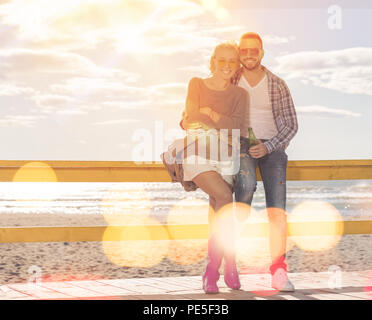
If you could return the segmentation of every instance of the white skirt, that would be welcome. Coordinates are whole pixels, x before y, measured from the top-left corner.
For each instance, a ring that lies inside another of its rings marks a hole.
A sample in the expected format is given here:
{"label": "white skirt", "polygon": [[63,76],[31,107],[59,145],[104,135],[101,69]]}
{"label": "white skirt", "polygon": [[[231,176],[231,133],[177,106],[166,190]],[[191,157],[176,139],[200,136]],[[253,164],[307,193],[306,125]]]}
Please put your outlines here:
{"label": "white skirt", "polygon": [[185,159],[183,165],[183,169],[184,181],[191,181],[197,176],[201,173],[209,171],[214,171],[221,175],[221,176],[229,185],[233,186],[236,172],[237,174],[236,161],[232,160],[228,161],[219,161],[206,159],[202,157],[195,155],[191,155]]}

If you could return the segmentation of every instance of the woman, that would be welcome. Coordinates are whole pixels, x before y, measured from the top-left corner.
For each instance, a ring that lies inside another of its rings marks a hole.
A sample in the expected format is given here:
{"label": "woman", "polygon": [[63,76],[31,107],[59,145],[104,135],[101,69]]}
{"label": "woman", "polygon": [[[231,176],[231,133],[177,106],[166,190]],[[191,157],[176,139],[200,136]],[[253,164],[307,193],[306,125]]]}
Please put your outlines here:
{"label": "woman", "polygon": [[[238,172],[236,167],[239,163],[238,149],[239,135],[232,135],[232,129],[241,129],[248,101],[247,91],[232,84],[230,80],[239,66],[238,50],[235,44],[223,43],[216,47],[210,61],[211,76],[205,79],[197,78],[192,78],[189,83],[185,110],[181,126],[187,130],[187,141],[194,141],[186,149],[183,167],[183,180],[192,181],[200,188],[209,195],[210,213],[209,211],[210,232],[208,244],[208,261],[203,278],[203,288],[206,293],[218,293],[217,282],[219,278],[219,268],[223,258],[225,262],[224,277],[225,282],[231,289],[240,289],[240,283],[235,260],[233,234],[233,216],[231,211],[221,214],[221,208],[233,202],[232,192],[234,174]],[[220,148],[216,155],[216,148],[212,148],[212,141],[218,141]],[[227,135],[223,135],[220,129],[229,129]],[[223,152],[224,147],[228,152],[232,157]]]}

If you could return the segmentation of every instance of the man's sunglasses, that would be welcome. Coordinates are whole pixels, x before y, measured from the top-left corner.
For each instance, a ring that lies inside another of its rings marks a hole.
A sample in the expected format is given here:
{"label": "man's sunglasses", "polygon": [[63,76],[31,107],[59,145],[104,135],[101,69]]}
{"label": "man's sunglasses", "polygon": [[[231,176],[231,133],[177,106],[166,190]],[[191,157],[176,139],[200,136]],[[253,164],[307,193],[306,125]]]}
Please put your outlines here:
{"label": "man's sunglasses", "polygon": [[258,56],[260,51],[260,49],[256,48],[241,48],[243,49],[239,49],[239,53],[244,56],[248,54],[248,53],[252,56]]}
{"label": "man's sunglasses", "polygon": [[217,64],[219,68],[222,68],[226,66],[227,64],[230,68],[234,68],[236,67],[238,62],[235,60],[228,61],[221,59],[219,60],[217,60]]}

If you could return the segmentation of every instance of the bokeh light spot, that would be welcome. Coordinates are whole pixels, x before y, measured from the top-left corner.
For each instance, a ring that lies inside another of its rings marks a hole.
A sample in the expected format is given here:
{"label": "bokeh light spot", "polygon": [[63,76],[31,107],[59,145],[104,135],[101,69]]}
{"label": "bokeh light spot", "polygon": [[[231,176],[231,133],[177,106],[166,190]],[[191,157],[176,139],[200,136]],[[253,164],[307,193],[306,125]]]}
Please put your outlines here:
{"label": "bokeh light spot", "polygon": [[[168,252],[168,234],[165,228],[157,221],[148,217],[144,220],[144,224],[136,226],[111,227],[107,228],[103,235],[102,244],[103,250],[108,259],[116,265],[130,267],[152,267],[160,263],[167,254]],[[155,226],[156,228],[156,236],[152,231]],[[166,239],[164,240],[157,240],[159,239]]]}
{"label": "bokeh light spot", "polygon": [[30,162],[24,165],[19,169],[18,169],[13,178],[13,182],[57,182],[57,177],[55,172],[53,168],[51,168],[48,164],[41,162]]}
{"label": "bokeh light spot", "polygon": [[206,239],[200,239],[202,234],[203,228],[198,228],[194,225],[203,225],[208,224],[208,216],[214,214],[212,207],[210,207],[208,202],[200,199],[188,198],[180,201],[170,209],[167,219],[168,230],[171,239],[169,247],[168,258],[174,262],[183,265],[187,265],[196,263],[205,258],[206,254]]}
{"label": "bokeh light spot", "polygon": [[[167,226],[178,225],[183,225],[208,224],[208,217],[209,213],[212,214],[213,210],[206,201],[199,199],[188,198],[180,201],[170,209],[167,219]],[[183,233],[184,233],[183,229],[175,228],[169,228],[169,233],[172,238],[176,239],[182,237]],[[189,234],[187,238],[193,238],[193,234]],[[199,234],[194,234],[195,238],[199,238]]]}
{"label": "bokeh light spot", "polygon": [[364,290],[367,294],[368,300],[372,300],[372,270],[367,277],[366,285],[364,289]]}
{"label": "bokeh light spot", "polygon": [[341,215],[335,207],[328,203],[319,201],[305,201],[294,208],[288,217],[289,225],[288,232],[297,246],[306,251],[319,251],[331,249],[338,243],[342,236],[343,232],[343,223]]}
{"label": "bokeh light spot", "polygon": [[168,258],[172,261],[178,264],[183,265],[189,265],[197,263],[205,258],[207,253],[207,241],[209,240],[203,239],[185,239],[181,240],[171,240],[169,245]]}

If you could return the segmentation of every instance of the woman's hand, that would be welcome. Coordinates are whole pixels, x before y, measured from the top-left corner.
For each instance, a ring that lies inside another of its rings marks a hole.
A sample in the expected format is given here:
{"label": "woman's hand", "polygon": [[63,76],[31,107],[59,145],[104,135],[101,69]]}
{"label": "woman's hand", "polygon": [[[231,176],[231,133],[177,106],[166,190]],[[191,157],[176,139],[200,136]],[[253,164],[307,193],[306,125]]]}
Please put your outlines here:
{"label": "woman's hand", "polygon": [[201,107],[199,110],[199,112],[204,114],[208,116],[214,123],[217,123],[219,121],[220,117],[220,115],[216,112],[211,109],[212,108],[206,107]]}
{"label": "woman's hand", "polygon": [[212,109],[209,107],[201,107],[199,110],[199,112],[208,116],[211,117]]}
{"label": "woman's hand", "polygon": [[187,115],[186,111],[183,111],[182,116],[182,127],[186,130],[191,129],[195,129],[202,128],[203,126],[200,122],[196,122],[189,119],[191,118]]}

